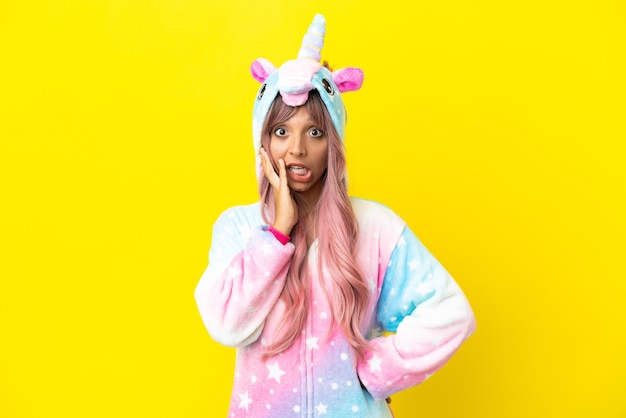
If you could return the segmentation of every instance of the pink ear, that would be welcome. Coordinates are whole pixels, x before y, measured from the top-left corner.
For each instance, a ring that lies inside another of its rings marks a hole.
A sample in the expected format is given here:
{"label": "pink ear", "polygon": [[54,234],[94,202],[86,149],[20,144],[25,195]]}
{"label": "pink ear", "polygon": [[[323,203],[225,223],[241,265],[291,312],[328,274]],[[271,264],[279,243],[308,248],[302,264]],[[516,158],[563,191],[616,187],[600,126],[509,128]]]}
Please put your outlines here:
{"label": "pink ear", "polygon": [[343,68],[332,72],[332,77],[340,92],[345,92],[359,90],[363,82],[364,76],[363,71],[358,68],[349,67],[347,68]]}
{"label": "pink ear", "polygon": [[259,58],[254,61],[251,65],[250,69],[252,74],[255,79],[261,83],[263,83],[270,75],[276,71],[276,67],[272,63],[267,60],[263,58]]}

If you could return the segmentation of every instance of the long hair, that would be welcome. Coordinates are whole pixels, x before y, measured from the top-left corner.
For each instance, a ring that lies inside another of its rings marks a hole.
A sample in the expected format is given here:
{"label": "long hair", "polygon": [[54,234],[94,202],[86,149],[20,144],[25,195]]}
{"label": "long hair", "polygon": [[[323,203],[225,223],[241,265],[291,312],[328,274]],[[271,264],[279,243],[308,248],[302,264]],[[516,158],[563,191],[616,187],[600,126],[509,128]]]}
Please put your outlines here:
{"label": "long hair", "polygon": [[[286,310],[278,327],[278,336],[266,349],[265,357],[280,353],[292,345],[299,336],[304,328],[309,308],[309,283],[307,279],[307,231],[313,231],[318,239],[318,272],[327,278],[321,282],[332,312],[332,326],[337,324],[359,357],[363,357],[364,348],[370,347],[359,329],[364,320],[369,300],[369,289],[356,263],[356,256],[358,241],[358,225],[347,193],[346,162],[343,144],[317,91],[313,90],[304,105],[310,116],[324,132],[328,141],[328,162],[326,172],[321,179],[323,183],[319,199],[314,206],[304,209],[313,215],[308,218],[314,224],[305,226],[301,216],[291,233],[291,240],[295,246],[295,252],[288,270],[286,283],[281,296],[286,305]],[[274,127],[287,120],[297,112],[297,108],[285,105],[279,95],[270,108],[263,128],[261,144],[270,153],[270,135]],[[265,223],[272,225],[274,218],[274,202],[273,189],[265,176],[260,176],[259,187]],[[291,194],[299,210],[306,204],[296,191]]]}

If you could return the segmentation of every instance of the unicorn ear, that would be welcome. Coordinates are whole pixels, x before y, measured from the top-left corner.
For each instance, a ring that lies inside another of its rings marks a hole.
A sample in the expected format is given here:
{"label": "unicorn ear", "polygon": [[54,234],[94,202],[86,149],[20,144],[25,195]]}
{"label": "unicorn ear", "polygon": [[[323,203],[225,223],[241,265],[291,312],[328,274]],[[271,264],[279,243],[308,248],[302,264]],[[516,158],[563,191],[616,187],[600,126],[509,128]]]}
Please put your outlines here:
{"label": "unicorn ear", "polygon": [[263,58],[259,58],[254,61],[251,65],[250,69],[253,76],[258,82],[263,83],[270,75],[276,71],[276,67],[272,63],[267,60]]}
{"label": "unicorn ear", "polygon": [[364,76],[362,69],[351,67],[343,68],[332,72],[332,77],[337,87],[340,92],[356,91],[356,90],[360,89],[363,82]]}

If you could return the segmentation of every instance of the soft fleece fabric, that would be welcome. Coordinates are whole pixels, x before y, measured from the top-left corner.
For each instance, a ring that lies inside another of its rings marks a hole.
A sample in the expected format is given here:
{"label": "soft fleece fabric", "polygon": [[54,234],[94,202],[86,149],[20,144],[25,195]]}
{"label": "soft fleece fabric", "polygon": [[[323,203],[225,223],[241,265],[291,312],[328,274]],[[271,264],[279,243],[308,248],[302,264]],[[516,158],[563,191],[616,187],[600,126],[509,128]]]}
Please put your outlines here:
{"label": "soft fleece fabric", "polygon": [[231,208],[221,215],[214,226],[209,265],[198,283],[195,295],[202,318],[211,336],[220,343],[237,348],[235,379],[228,417],[317,417],[323,415],[334,417],[392,417],[385,398],[425,380],[445,363],[475,328],[475,319],[469,304],[460,288],[399,217],[387,208],[374,202],[353,198],[352,202],[360,228],[358,263],[371,288],[370,320],[362,327],[372,346],[363,360],[358,360],[340,330],[331,327],[331,311],[319,282],[326,280],[324,274],[318,279],[316,241],[309,249],[310,310],[306,325],[299,340],[283,353],[263,361],[264,346],[269,343],[286,307],[279,298],[294,249],[293,243],[281,244],[262,222],[259,203]]}
{"label": "soft fleece fabric", "polygon": [[331,72],[321,64],[321,51],[324,45],[324,39],[326,31],[326,21],[323,15],[316,14],[303,39],[297,58],[284,63],[277,69],[268,59],[258,58],[252,63],[250,68],[252,75],[261,85],[254,104],[252,126],[254,150],[258,153],[261,143],[262,129],[269,110],[277,95],[280,94],[284,103],[290,106],[299,106],[305,103],[311,90],[317,90],[328,112],[334,127],[342,140],[344,139],[346,120],[346,110],[340,93],[359,90],[365,77],[361,68],[349,67],[339,69]]}

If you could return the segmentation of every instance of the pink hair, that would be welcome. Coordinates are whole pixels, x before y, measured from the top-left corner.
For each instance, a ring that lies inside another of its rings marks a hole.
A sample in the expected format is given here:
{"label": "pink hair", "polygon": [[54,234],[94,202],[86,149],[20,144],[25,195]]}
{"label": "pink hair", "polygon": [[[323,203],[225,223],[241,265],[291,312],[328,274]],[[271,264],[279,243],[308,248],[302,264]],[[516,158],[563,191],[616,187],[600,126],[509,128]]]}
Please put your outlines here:
{"label": "pink hair", "polygon": [[[309,284],[307,279],[307,229],[315,232],[318,239],[319,272],[327,271],[324,290],[332,311],[333,324],[338,324],[352,347],[361,358],[365,347],[370,347],[360,330],[369,300],[369,289],[356,263],[356,256],[358,237],[358,226],[347,191],[345,150],[317,91],[311,91],[305,106],[310,115],[325,133],[328,141],[328,159],[327,170],[322,179],[323,185],[319,200],[313,208],[304,208],[313,214],[314,225],[303,225],[300,220],[292,229],[291,240],[296,248],[288,272],[287,281],[281,296],[287,307],[279,328],[279,337],[267,348],[266,357],[280,353],[293,344],[304,328],[309,306]],[[287,120],[296,113],[298,108],[287,106],[278,95],[270,109],[264,125],[261,144],[269,152],[270,134],[275,126]],[[259,187],[263,208],[264,221],[271,225],[274,219],[274,198],[272,188],[265,176],[260,176]],[[302,210],[304,202],[296,192],[291,192],[296,204]]]}

